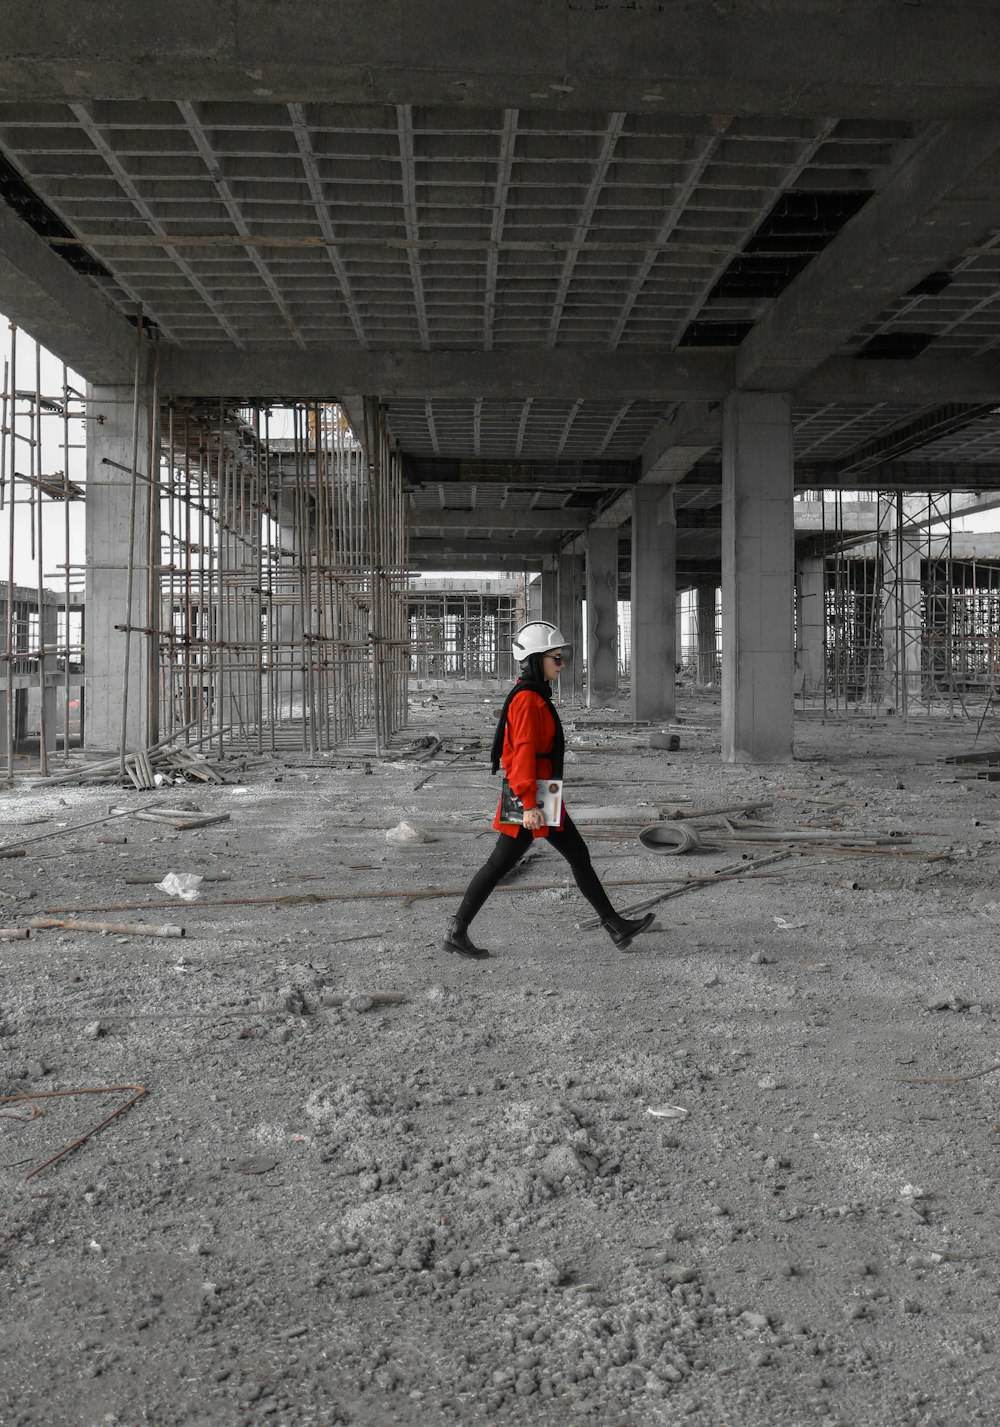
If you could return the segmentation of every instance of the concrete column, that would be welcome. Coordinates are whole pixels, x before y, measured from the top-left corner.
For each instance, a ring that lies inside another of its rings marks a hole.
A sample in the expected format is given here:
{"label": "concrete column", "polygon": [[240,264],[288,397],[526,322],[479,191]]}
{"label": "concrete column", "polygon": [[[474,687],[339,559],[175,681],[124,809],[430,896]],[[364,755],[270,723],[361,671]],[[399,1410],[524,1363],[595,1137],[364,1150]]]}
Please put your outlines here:
{"label": "concrete column", "polygon": [[577,701],[581,698],[583,683],[583,617],[584,561],[582,556],[568,554],[558,556],[558,626],[571,645],[569,660],[559,681],[560,698]]}
{"label": "concrete column", "polygon": [[526,622],[542,619],[543,607],[543,585],[541,576],[534,576],[526,586],[525,594]]}
{"label": "concrete column", "polygon": [[557,623],[559,573],[555,558],[544,563],[539,584],[540,588],[540,618]]}
{"label": "concrete column", "polygon": [[787,393],[734,392],[724,402],[722,494],[722,761],[746,763],[782,763],[792,758],[794,646],[793,629],[794,537],[793,516],[793,466],[790,403]]}
{"label": "concrete column", "polygon": [[633,720],[664,721],[675,716],[679,609],[676,598],[676,527],[672,487],[637,485],[632,492],[631,605],[631,708]]}
{"label": "concrete column", "polygon": [[[61,679],[53,653],[39,659],[39,693],[44,717],[39,722],[44,725],[45,744],[48,752],[55,751],[57,737],[62,733],[57,714],[57,692],[61,685]],[[56,650],[58,638],[58,608],[56,604],[44,603],[39,616],[40,649]]]}
{"label": "concrete column", "polygon": [[696,639],[697,681],[700,686],[715,685],[717,675],[717,587],[701,585],[696,590]]}
{"label": "concrete column", "polygon": [[[87,627],[84,682],[85,746],[98,750],[116,750],[121,740],[126,640],[129,644],[125,745],[128,750],[144,748],[158,736],[157,641],[148,635],[116,627],[131,623],[133,630],[159,627],[159,579],[149,577],[151,548],[154,564],[159,564],[159,505],[147,480],[137,480],[133,550],[134,567],[131,618],[128,612],[128,538],[133,456],[133,388],[88,386],[86,537],[86,593]],[[150,390],[140,387],[136,470],[143,476],[158,478],[158,471],[150,471]]]}
{"label": "concrete column", "polygon": [[812,698],[822,695],[826,681],[826,655],[825,562],[822,557],[807,557],[799,562],[797,571],[796,692],[801,691],[805,697]]}
{"label": "concrete column", "polygon": [[908,538],[901,532],[905,509],[897,498],[892,512],[880,510],[879,527],[882,531],[897,522],[897,529],[879,540],[883,591],[882,602],[883,681],[881,703],[885,710],[904,715],[919,704],[921,693],[922,633],[922,581],[920,536]]}
{"label": "concrete column", "polygon": [[617,697],[617,652],[618,528],[590,527],[586,533],[587,657],[588,664],[587,705],[590,709],[610,706]]}

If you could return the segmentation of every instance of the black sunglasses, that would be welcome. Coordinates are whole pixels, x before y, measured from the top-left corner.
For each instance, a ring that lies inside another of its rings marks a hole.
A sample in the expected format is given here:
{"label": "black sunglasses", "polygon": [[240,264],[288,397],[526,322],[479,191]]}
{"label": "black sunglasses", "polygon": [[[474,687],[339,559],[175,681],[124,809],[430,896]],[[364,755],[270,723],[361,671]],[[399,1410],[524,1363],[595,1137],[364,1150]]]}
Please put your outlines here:
{"label": "black sunglasses", "polygon": [[561,664],[565,662],[565,659],[562,653],[557,652],[547,655],[555,662]]}

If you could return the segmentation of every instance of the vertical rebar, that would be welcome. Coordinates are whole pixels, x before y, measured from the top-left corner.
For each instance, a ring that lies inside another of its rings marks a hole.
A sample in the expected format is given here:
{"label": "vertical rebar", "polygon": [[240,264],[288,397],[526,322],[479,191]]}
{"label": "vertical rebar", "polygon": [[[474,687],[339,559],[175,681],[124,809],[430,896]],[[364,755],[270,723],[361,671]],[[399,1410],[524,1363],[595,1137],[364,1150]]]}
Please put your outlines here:
{"label": "vertical rebar", "polygon": [[127,559],[127,573],[124,629],[125,641],[123,668],[122,699],[119,748],[119,772],[124,777],[127,736],[135,564],[135,549],[139,428],[140,392],[143,351],[143,320],[140,306],[137,317],[132,413],[132,419]]}

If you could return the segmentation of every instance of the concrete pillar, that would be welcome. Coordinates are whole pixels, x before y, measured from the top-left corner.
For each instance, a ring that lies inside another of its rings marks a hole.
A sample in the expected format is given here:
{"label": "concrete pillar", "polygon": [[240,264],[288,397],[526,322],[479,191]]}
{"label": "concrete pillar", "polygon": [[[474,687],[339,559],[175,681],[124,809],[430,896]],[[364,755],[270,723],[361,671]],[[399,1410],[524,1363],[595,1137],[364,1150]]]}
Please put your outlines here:
{"label": "concrete pillar", "polygon": [[822,696],[826,682],[826,618],[825,595],[826,586],[825,563],[823,557],[808,557],[799,561],[797,575],[797,609],[795,690],[810,698]]}
{"label": "concrete pillar", "polygon": [[558,556],[558,626],[571,646],[569,660],[559,681],[559,691],[561,699],[581,700],[583,684],[583,617],[584,560],[582,556],[567,554]]}
{"label": "concrete pillar", "polygon": [[555,558],[547,560],[543,566],[539,584],[540,592],[540,618],[557,623],[558,603],[558,591],[559,573]]}
{"label": "concrete pillar", "polygon": [[880,509],[879,528],[885,530],[897,522],[897,529],[879,540],[882,581],[882,616],[883,680],[881,704],[887,710],[904,715],[919,704],[921,692],[922,636],[922,591],[921,546],[919,536],[908,538],[901,532],[905,510],[898,497],[891,512]]}
{"label": "concrete pillar", "polygon": [[[48,752],[55,751],[57,737],[62,734],[57,712],[57,692],[61,685],[61,679],[53,652],[39,659],[40,697],[43,715],[41,723],[44,728],[45,745]],[[58,605],[46,602],[40,611],[39,624],[40,648],[55,652],[58,640]]]}
{"label": "concrete pillar", "polygon": [[588,666],[587,693],[587,708],[607,707],[615,701],[617,694],[617,654],[618,528],[590,527],[586,533],[587,658]]}
{"label": "concrete pillar", "polygon": [[793,466],[790,401],[786,393],[733,392],[724,402],[722,493],[722,758],[723,762],[782,763],[792,759],[794,650],[793,621],[794,552],[793,499]]}
{"label": "concrete pillar", "polygon": [[696,647],[697,681],[700,686],[715,685],[717,677],[717,590],[715,586],[702,585],[697,588],[696,597]]}
{"label": "concrete pillar", "polygon": [[[133,458],[133,388],[88,386],[86,537],[86,593],[87,627],[84,682],[85,746],[96,749],[116,751],[121,740],[126,644],[129,640],[125,743],[128,750],[143,748],[156,739],[158,725],[157,640],[137,630],[159,627],[159,581],[155,571],[150,579],[150,549],[153,564],[159,564],[159,503],[148,480],[136,480],[132,607],[128,614],[128,537]],[[158,469],[150,470],[150,391],[144,386],[140,388],[136,469],[143,477],[158,479]],[[132,634],[118,627],[131,623]]]}
{"label": "concrete pillar", "polygon": [[676,597],[676,527],[672,487],[636,485],[632,492],[631,601],[631,708],[633,720],[663,721],[671,719],[676,713],[676,668],[678,644],[679,607]]}
{"label": "concrete pillar", "polygon": [[526,586],[525,597],[526,622],[541,619],[543,614],[543,585],[541,576],[533,576]]}

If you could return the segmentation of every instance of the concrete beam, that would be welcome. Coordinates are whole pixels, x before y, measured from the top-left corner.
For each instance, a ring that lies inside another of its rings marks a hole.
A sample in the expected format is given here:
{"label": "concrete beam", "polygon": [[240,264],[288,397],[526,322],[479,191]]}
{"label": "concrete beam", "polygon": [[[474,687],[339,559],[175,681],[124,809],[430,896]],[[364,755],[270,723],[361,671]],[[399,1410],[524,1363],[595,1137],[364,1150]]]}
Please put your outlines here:
{"label": "concrete beam", "polygon": [[948,123],[932,127],[910,157],[893,172],[886,184],[762,316],[739,349],[736,361],[736,384],[744,390],[789,391],[867,323],[932,270],[948,266],[967,247],[995,227],[1000,197],[1000,123]]}
{"label": "concrete beam", "polygon": [[720,445],[722,434],[721,403],[700,402],[680,404],[670,416],[658,424],[645,442],[640,459],[640,479],[645,483],[676,483],[706,454]]}
{"label": "concrete beam", "polygon": [[619,353],[573,349],[506,348],[494,351],[459,350],[426,352],[414,350],[368,351],[328,348],[307,351],[271,345],[237,351],[230,347],[206,347],[168,350],[161,358],[161,391],[176,397],[229,397],[237,399],[334,399],[349,404],[357,392],[377,393],[381,398],[516,398],[655,400],[720,399],[733,384],[733,354],[714,351]]}
{"label": "concrete beam", "polygon": [[479,560],[489,560],[500,557],[508,557],[517,562],[532,561],[532,567],[540,567],[543,558],[554,555],[558,552],[558,542],[553,539],[543,540],[532,540],[522,537],[515,540],[494,540],[466,537],[437,538],[418,536],[409,540],[409,558],[466,556]]}
{"label": "concrete beam", "polygon": [[632,486],[638,477],[637,462],[619,459],[567,460],[494,460],[471,457],[467,459],[405,455],[404,460],[404,482],[412,486],[439,483],[498,484],[529,487],[552,486],[570,488]]}
{"label": "concrete beam", "polygon": [[0,204],[0,311],[87,380],[99,386],[133,382],[137,330],[113,308],[92,284],[74,270],[4,204]]}
{"label": "concrete beam", "polygon": [[909,7],[903,24],[898,6],[886,2],[844,6],[843,0],[768,0],[765,24],[758,6],[685,6],[638,0],[627,5],[580,0],[507,0],[503,7],[456,7],[431,0],[302,0],[280,7],[271,0],[160,0],[117,0],[112,20],[105,6],[78,7],[68,23],[63,0],[9,0],[0,50],[0,84],[7,99],[218,99],[329,101],[361,104],[453,104],[610,110],[637,107],[656,113],[765,114],[840,114],[897,119],[962,115],[992,117],[1000,100],[1000,14],[994,6],[949,0]]}
{"label": "concrete beam", "polygon": [[587,532],[591,530],[614,529],[631,520],[633,512],[633,492],[637,487],[622,492],[602,510],[591,519],[587,516],[585,528],[562,544],[562,554],[585,555],[587,547]]}
{"label": "concrete beam", "polygon": [[[902,492],[987,491],[1000,489],[1000,465],[983,462],[943,462],[911,460],[886,462],[860,473],[844,476],[836,463],[817,462],[797,463],[795,470],[795,487],[800,490],[821,489],[848,492],[877,490]],[[715,462],[703,464],[690,473],[678,490],[679,498],[697,491],[719,490],[721,482],[721,466]]]}
{"label": "concrete beam", "polygon": [[[721,402],[735,384],[733,352],[697,349],[669,353],[526,349],[423,351],[367,351],[327,348],[304,352],[270,346],[253,348],[208,347],[164,350],[161,356],[161,388],[167,397],[227,397],[239,400],[296,399],[340,400],[354,416],[358,409],[357,391],[376,392],[382,399],[484,397],[675,401],[700,405]],[[924,357],[913,360],[866,360],[836,357],[801,375],[794,388],[795,401],[803,404],[896,402],[917,405],[947,402],[987,402],[1000,399],[1000,357]],[[718,446],[714,425],[686,438],[688,446]],[[464,459],[475,464],[473,451],[420,461]],[[482,460],[481,468],[504,463]]]}
{"label": "concrete beam", "polygon": [[558,535],[583,527],[589,518],[586,508],[576,507],[566,510],[502,508],[483,507],[468,511],[420,508],[407,511],[407,524],[410,532],[457,532],[517,531],[529,539],[544,532],[551,532]]}
{"label": "concrete beam", "polygon": [[535,556],[517,556],[495,554],[483,555],[461,555],[452,553],[444,555],[432,552],[423,554],[411,552],[406,568],[417,571],[455,570],[476,572],[505,571],[516,575],[526,571],[541,571],[545,557],[541,555]]}
{"label": "concrete beam", "polygon": [[833,502],[807,501],[795,501],[793,506],[794,528],[796,533],[827,531],[832,534],[839,530],[848,531],[876,530],[878,523],[878,504],[871,502],[858,502],[842,503],[839,510]]}
{"label": "concrete beam", "polygon": [[[914,552],[924,559],[963,561],[1000,561],[1000,535],[988,533],[960,533],[950,536],[917,536],[913,544]],[[848,553],[848,559],[875,559],[879,550],[878,541],[873,540],[853,546]]]}
{"label": "concrete beam", "polygon": [[919,406],[952,402],[985,403],[1000,400],[1000,359],[994,356],[972,357],[955,357],[940,355],[924,355],[911,360],[831,358],[797,382],[794,388],[795,402],[808,405],[835,402],[849,405],[882,402],[897,402]]}

